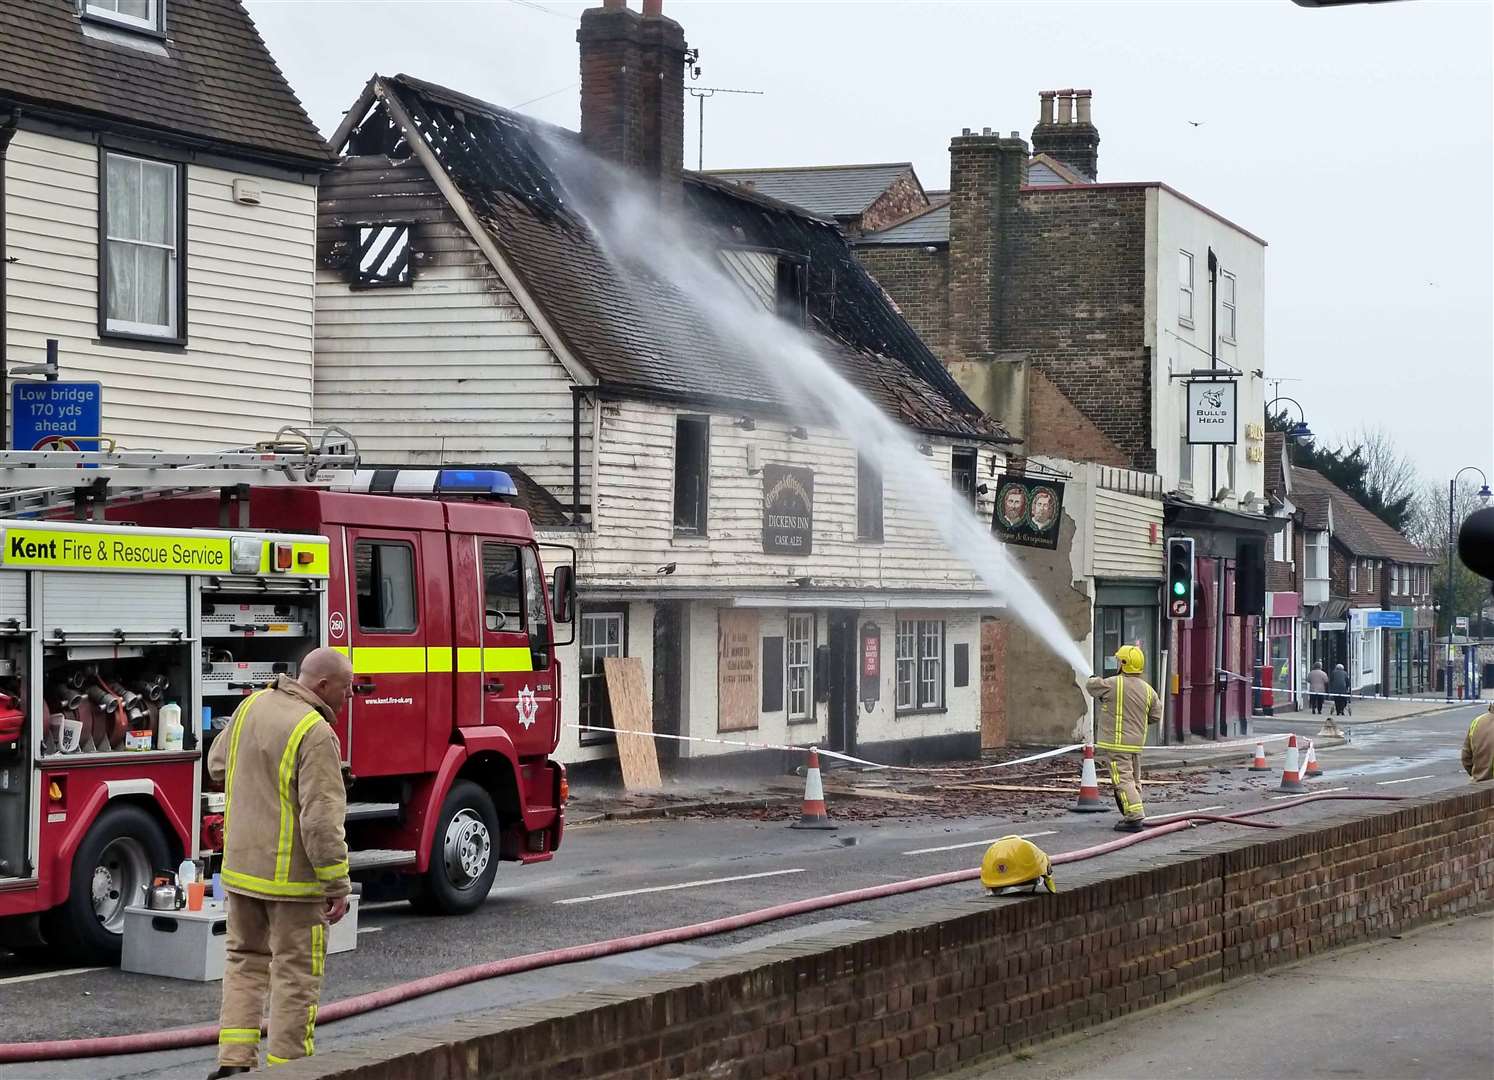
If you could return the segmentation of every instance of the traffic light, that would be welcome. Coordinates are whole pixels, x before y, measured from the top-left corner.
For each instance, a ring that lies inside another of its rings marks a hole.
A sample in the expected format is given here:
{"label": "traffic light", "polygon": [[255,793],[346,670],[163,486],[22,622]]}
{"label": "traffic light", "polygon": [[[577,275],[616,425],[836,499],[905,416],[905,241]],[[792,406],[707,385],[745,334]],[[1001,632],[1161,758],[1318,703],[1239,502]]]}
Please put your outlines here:
{"label": "traffic light", "polygon": [[1171,619],[1190,619],[1193,615],[1195,553],[1195,540],[1190,537],[1172,537],[1167,539],[1167,612]]}
{"label": "traffic light", "polygon": [[1266,597],[1265,578],[1265,543],[1255,539],[1239,539],[1237,543],[1235,574],[1235,605],[1234,614],[1263,616],[1265,612]]}

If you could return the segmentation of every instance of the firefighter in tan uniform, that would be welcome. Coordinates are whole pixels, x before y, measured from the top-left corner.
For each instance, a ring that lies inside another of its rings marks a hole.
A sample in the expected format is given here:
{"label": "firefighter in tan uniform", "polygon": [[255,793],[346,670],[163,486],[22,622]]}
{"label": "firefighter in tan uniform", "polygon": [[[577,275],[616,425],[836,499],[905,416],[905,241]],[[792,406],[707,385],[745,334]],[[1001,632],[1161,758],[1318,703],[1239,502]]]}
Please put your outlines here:
{"label": "firefighter in tan uniform", "polygon": [[1149,723],[1162,721],[1162,703],[1159,695],[1141,676],[1146,661],[1142,650],[1130,644],[1119,648],[1114,655],[1120,666],[1120,673],[1106,678],[1090,677],[1085,687],[1099,704],[1095,745],[1102,752],[1109,771],[1115,797],[1123,818],[1115,827],[1117,831],[1137,832],[1144,828],[1144,812],[1141,791],[1141,752],[1146,742]]}
{"label": "firefighter in tan uniform", "polygon": [[305,656],[296,680],[280,675],[272,686],[247,698],[211,746],[208,773],[224,785],[226,800],[222,882],[229,893],[226,966],[222,986],[218,1067],[209,1080],[249,1071],[257,1065],[261,1023],[267,993],[269,1002],[267,1062],[272,1065],[313,1054],[313,1036],[324,966],[327,927],[344,916],[350,890],[348,856],[344,833],[346,802],[337,741],[329,723],[351,694],[352,671],[347,657],[324,647]]}
{"label": "firefighter in tan uniform", "polygon": [[1469,727],[1461,752],[1461,764],[1474,782],[1494,780],[1494,704],[1487,711],[1474,718]]}

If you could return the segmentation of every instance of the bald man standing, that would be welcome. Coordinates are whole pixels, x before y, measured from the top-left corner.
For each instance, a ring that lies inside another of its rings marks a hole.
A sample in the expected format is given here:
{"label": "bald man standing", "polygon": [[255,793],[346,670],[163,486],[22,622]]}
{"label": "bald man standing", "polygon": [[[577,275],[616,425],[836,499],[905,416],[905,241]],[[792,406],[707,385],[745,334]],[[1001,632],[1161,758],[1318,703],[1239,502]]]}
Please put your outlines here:
{"label": "bald man standing", "polygon": [[344,916],[351,887],[344,827],[347,806],[337,741],[329,723],[351,695],[352,669],[346,656],[322,647],[302,659],[297,679],[279,675],[272,686],[247,697],[215,740],[208,756],[208,774],[223,783],[226,797],[222,881],[229,894],[226,963],[222,987],[218,1065],[210,1080],[247,1072],[256,1067],[265,997],[269,997],[267,1063],[273,1065],[312,1054],[314,1030],[324,966],[327,927]]}

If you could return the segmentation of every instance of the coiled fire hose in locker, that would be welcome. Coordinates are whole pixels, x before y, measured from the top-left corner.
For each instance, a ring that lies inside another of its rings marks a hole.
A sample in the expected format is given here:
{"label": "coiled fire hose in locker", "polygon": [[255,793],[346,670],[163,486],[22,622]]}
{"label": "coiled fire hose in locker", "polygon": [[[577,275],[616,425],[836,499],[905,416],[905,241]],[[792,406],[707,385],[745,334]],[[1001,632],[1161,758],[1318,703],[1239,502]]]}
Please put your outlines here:
{"label": "coiled fire hose in locker", "polygon": [[[318,1022],[323,1024],[359,1015],[468,984],[549,967],[597,959],[725,933],[812,912],[979,879],[979,867],[926,876],[814,897],[698,923],[482,963],[428,976],[334,1002],[318,1010]],[[216,1045],[218,1033],[217,1025],[198,1026],[120,1036],[0,1044],[0,1064],[121,1055]],[[1273,828],[1280,826],[1248,820],[1261,815],[1326,800],[1401,801],[1405,796],[1354,793],[1338,794],[1313,794],[1230,815],[1187,814],[1107,842],[1050,856],[1052,865],[1080,862],[1193,827],[1196,822],[1205,821]]]}

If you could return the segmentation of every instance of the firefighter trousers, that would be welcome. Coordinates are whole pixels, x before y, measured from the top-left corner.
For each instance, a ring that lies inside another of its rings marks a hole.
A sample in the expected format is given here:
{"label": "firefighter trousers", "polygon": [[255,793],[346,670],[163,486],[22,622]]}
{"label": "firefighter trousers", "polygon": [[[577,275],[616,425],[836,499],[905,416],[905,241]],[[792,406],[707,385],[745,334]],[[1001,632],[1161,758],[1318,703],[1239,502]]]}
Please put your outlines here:
{"label": "firefighter trousers", "polygon": [[1107,766],[1117,806],[1127,820],[1141,820],[1144,816],[1141,788],[1141,754],[1115,751],[1104,751]]}
{"label": "firefighter trousers", "polygon": [[229,898],[225,969],[222,986],[218,1063],[224,1066],[256,1066],[266,997],[269,1003],[267,1062],[272,1065],[314,1054],[313,1036],[325,963],[327,926],[324,921],[321,902],[266,900],[234,892]]}

